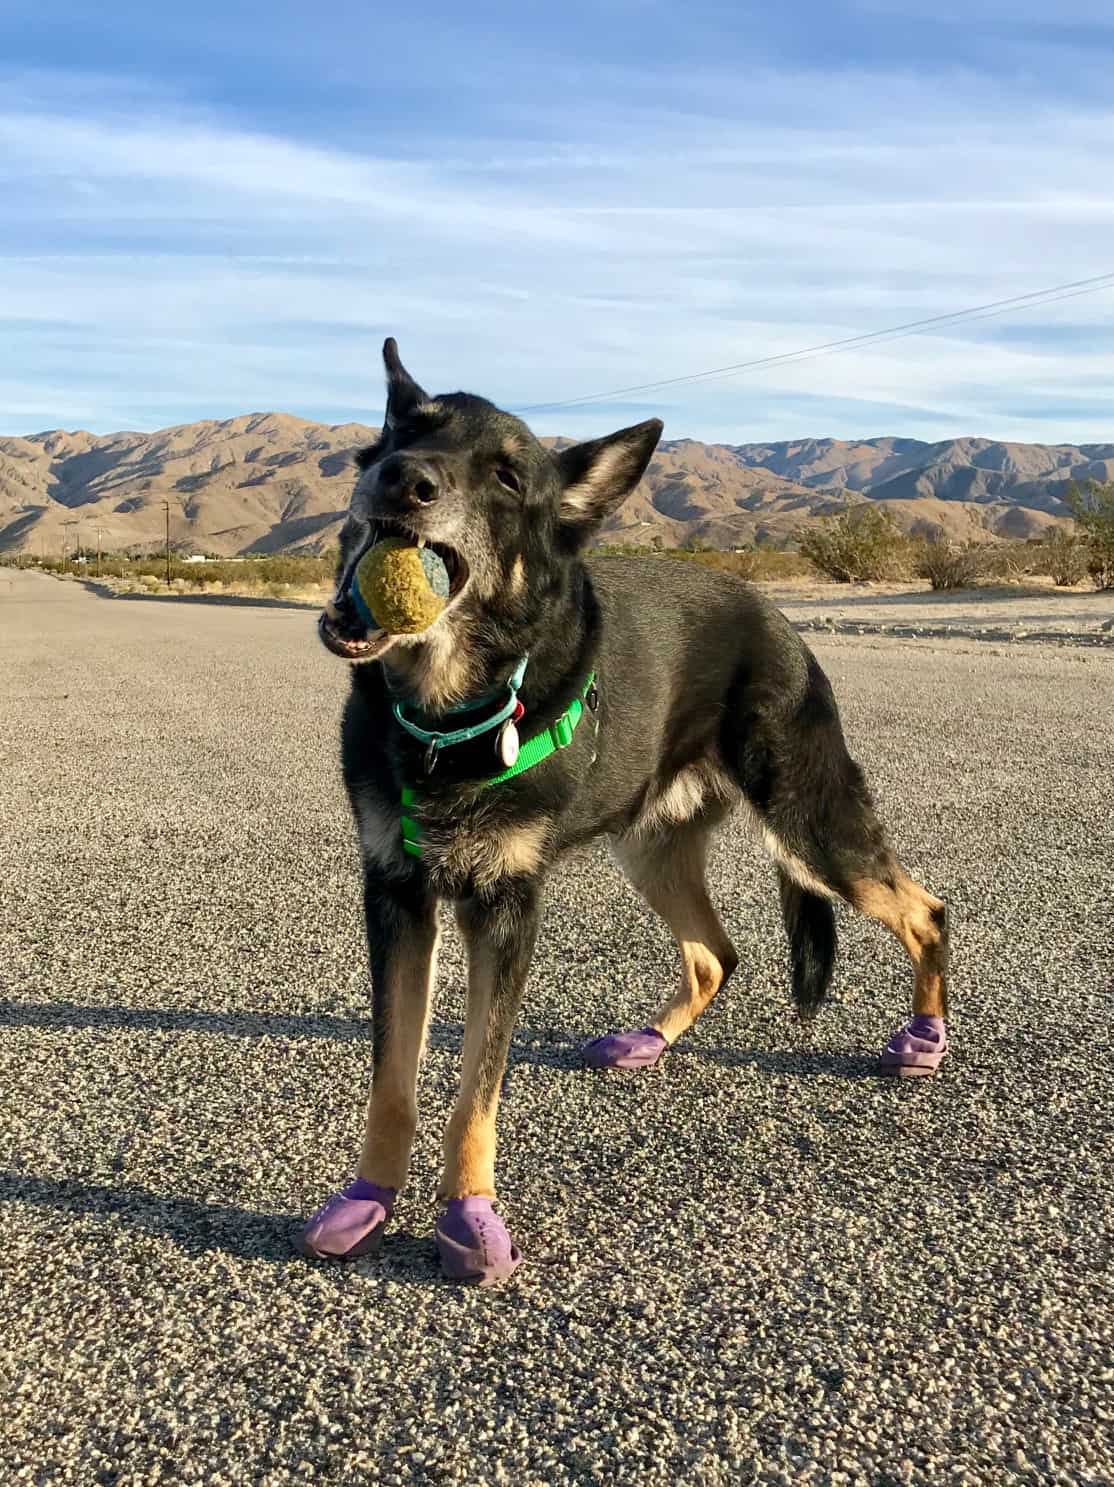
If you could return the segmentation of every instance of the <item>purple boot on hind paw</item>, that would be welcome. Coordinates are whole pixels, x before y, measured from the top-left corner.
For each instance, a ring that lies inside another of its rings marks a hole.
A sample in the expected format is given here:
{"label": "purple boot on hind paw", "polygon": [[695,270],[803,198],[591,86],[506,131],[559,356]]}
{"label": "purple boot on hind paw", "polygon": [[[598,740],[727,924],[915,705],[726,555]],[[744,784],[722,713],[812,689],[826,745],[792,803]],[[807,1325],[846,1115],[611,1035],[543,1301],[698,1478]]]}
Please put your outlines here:
{"label": "purple boot on hind paw", "polygon": [[435,1235],[442,1271],[446,1277],[454,1282],[484,1286],[495,1284],[509,1277],[520,1264],[522,1256],[510,1237],[503,1220],[494,1212],[490,1198],[473,1196],[448,1200],[445,1213],[437,1225]]}
{"label": "purple boot on hind paw", "polygon": [[944,1018],[919,1014],[894,1033],[882,1053],[880,1061],[881,1072],[902,1077],[930,1076],[937,1071],[947,1051],[947,1037]]}
{"label": "purple boot on hind paw", "polygon": [[637,1031],[605,1035],[586,1044],[581,1052],[585,1063],[594,1068],[634,1070],[654,1066],[669,1045],[661,1033],[650,1026]]}
{"label": "purple boot on hind paw", "polygon": [[294,1243],[300,1252],[310,1258],[336,1260],[356,1259],[372,1253],[380,1247],[385,1227],[391,1215],[396,1194],[395,1190],[358,1179],[341,1192],[333,1195],[311,1217],[295,1237]]}

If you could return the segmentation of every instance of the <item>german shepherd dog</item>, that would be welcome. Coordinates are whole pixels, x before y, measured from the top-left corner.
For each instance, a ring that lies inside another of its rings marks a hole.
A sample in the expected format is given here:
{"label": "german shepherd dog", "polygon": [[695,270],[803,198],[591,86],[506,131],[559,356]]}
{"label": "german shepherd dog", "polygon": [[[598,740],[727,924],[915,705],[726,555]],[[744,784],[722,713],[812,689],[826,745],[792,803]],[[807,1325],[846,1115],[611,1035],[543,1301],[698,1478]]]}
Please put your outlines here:
{"label": "german shepherd dog", "polygon": [[[353,666],[342,730],[343,772],[360,839],[373,999],[373,1075],[358,1178],[313,1215],[298,1238],[303,1252],[319,1258],[351,1258],[376,1248],[407,1170],[416,1124],[416,1086],[434,978],[440,901],[451,899],[469,958],[460,1094],[445,1133],[437,1244],[449,1278],[488,1284],[509,1275],[521,1258],[493,1204],[496,1108],[512,1030],[528,977],[548,870],[563,852],[605,834],[624,872],[674,932],[682,961],[681,984],[641,1031],[603,1036],[585,1050],[590,1065],[631,1068],[649,1064],[693,1025],[735,970],[738,959],[707,895],[704,862],[711,832],[735,807],[743,807],[774,860],[790,954],[792,995],[800,1017],[812,1018],[825,998],[835,955],[834,899],[842,900],[890,928],[914,963],[913,1017],[886,1046],[882,1070],[930,1074],[945,1053],[946,906],[905,874],[885,841],[861,770],[847,752],[831,687],[816,660],[784,617],[743,581],[696,564],[586,554],[602,524],[641,479],[663,430],[657,419],[557,451],[545,448],[522,422],[481,398],[459,392],[431,398],[409,377],[392,339],[383,347],[389,394],[381,437],[357,456],[358,476],[343,532],[336,593],[318,621],[324,646]],[[389,534],[432,549],[443,559],[451,584],[447,605],[429,629],[417,635],[388,634],[364,624],[352,599],[353,572],[368,547]],[[512,733],[524,738],[517,773]]]}

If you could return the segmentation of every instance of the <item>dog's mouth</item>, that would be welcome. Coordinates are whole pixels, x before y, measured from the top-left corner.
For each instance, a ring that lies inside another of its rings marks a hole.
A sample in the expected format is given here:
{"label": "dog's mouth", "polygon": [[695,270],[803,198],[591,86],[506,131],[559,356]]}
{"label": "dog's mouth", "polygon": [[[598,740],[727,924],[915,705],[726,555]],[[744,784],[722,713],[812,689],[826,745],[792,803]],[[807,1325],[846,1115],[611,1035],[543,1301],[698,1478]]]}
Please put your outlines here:
{"label": "dog's mouth", "polygon": [[[369,629],[353,602],[348,583],[325,607],[319,619],[318,627],[321,640],[332,653],[353,663],[379,659],[401,636],[387,631]],[[441,559],[449,579],[449,592],[445,607],[434,623],[438,624],[463,593],[470,575],[466,558],[450,545],[428,539],[395,521],[377,520],[373,525],[368,548],[389,537],[397,537],[408,543],[426,547]]]}

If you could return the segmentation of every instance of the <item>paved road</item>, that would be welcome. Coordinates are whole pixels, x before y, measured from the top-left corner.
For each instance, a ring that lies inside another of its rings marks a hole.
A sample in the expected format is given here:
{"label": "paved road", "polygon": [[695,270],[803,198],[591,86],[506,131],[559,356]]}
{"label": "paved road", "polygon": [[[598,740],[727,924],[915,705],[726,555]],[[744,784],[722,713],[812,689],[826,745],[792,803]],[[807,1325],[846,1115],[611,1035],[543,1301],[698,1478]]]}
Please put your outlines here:
{"label": "paved road", "polygon": [[288,1250],[290,1229],[351,1166],[370,1056],[355,863],[333,748],[344,670],[317,647],[305,612],[112,601],[39,576],[0,573],[0,800],[4,877],[0,925],[3,1254],[0,1288],[0,1480],[7,1484],[711,1483],[1111,1483],[1109,1262],[1113,803],[1109,776],[1114,658],[1104,653],[821,637],[816,647],[842,698],[848,731],[907,864],[954,906],[955,1053],[945,1076],[926,1085],[880,1083],[870,1058],[906,1006],[901,953],[873,926],[844,915],[836,1000],[810,1044],[790,1028],[772,874],[740,831],[727,833],[715,864],[715,890],[744,961],[738,981],[662,1068],[639,1076],[595,1076],[577,1065],[585,1036],[640,1020],[674,978],[668,939],[598,853],[566,866],[556,883],[502,1113],[502,1201],[530,1263],[504,1292],[459,1292],[439,1281],[430,1240],[439,1131],[453,1091],[462,1010],[460,951],[450,938],[421,1097],[423,1124],[412,1179],[382,1257],[345,1270],[309,1265]]}

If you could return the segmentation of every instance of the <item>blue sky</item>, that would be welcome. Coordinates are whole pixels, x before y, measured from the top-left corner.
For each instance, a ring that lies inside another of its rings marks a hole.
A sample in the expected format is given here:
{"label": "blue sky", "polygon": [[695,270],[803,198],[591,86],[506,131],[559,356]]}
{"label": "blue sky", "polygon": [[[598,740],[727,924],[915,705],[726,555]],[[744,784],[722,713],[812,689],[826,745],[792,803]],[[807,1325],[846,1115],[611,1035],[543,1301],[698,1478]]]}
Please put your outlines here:
{"label": "blue sky", "polygon": [[[463,386],[514,408],[700,371],[1114,271],[1114,9],[1096,0],[1046,0],[751,4],[614,0],[419,6],[256,4],[195,0],[193,6],[9,0],[0,11],[0,431],[141,428],[273,408],[334,422],[381,417],[380,341],[394,333],[412,371],[432,392]],[[591,434],[656,412],[670,436],[741,441],[886,434],[1087,441],[1114,440],[1114,290],[1020,314],[710,383],[530,416],[539,432]]]}

